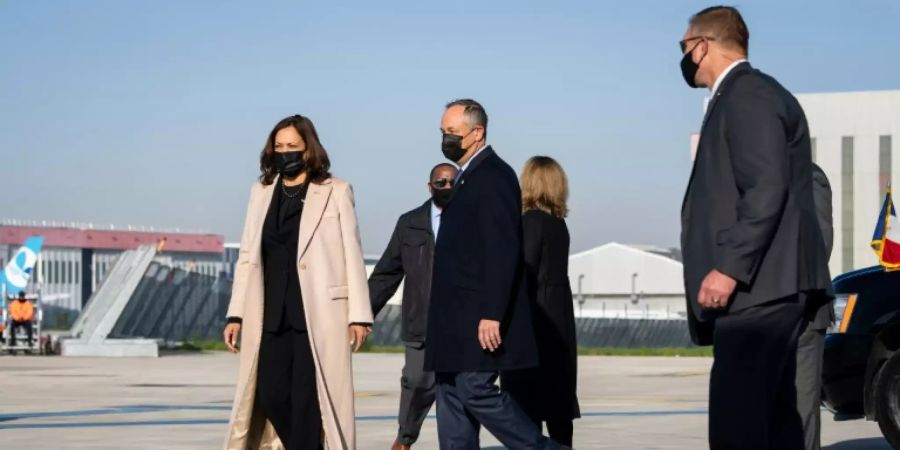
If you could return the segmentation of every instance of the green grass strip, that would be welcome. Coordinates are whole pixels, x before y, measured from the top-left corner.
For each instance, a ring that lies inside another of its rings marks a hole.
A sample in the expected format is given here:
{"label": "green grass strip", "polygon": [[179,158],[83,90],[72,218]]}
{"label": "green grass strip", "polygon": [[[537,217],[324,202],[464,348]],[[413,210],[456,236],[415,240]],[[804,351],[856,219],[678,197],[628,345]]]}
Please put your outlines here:
{"label": "green grass strip", "polygon": [[581,356],[650,356],[673,357],[712,357],[712,347],[672,347],[650,348],[614,348],[602,347],[598,348],[580,347],[577,352]]}
{"label": "green grass strip", "polygon": [[[685,348],[673,347],[651,348],[611,348],[603,347],[599,348],[579,347],[578,352],[579,356],[651,356],[674,357],[712,357],[712,347],[689,347]],[[190,351],[224,351],[228,349],[223,342],[218,340],[208,341],[190,341],[175,350]],[[393,346],[374,345],[368,342],[360,351],[364,353],[403,353],[405,349],[403,345]]]}

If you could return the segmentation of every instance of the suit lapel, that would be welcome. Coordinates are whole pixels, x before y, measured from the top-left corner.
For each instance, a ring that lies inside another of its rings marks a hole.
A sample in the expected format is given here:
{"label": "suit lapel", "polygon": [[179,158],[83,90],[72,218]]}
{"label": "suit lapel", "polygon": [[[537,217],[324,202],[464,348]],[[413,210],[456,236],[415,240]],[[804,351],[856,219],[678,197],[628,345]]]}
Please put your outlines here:
{"label": "suit lapel", "polygon": [[720,87],[712,97],[708,101],[703,119],[701,126],[701,134],[711,114],[715,107],[718,103],[718,101],[722,94],[723,89],[721,88],[724,86],[720,86]]}
{"label": "suit lapel", "polygon": [[330,180],[322,184],[310,183],[306,197],[300,221],[298,244],[298,258],[302,257],[312,238],[314,232],[320,223],[332,190],[332,186]]}
{"label": "suit lapel", "polygon": [[431,212],[431,199],[423,205],[419,207],[415,214],[411,215],[409,225],[410,228],[423,230],[427,234],[434,238],[432,225],[433,220]]}
{"label": "suit lapel", "polygon": [[491,146],[487,146],[471,160],[469,164],[463,172],[459,173],[452,189],[454,191],[450,201],[452,204],[452,197],[455,196],[456,192],[460,190],[465,183],[465,179],[473,173],[483,161],[495,154]]}
{"label": "suit lapel", "polygon": [[486,146],[481,152],[474,157],[464,171],[458,176],[459,180],[455,187],[462,184],[467,176],[468,176],[478,168],[484,160],[491,156],[495,154],[491,146]]}
{"label": "suit lapel", "polygon": [[719,100],[729,87],[733,80],[739,75],[744,72],[751,70],[752,68],[748,62],[744,62],[735,66],[722,81],[719,87],[713,96],[709,101],[704,117],[701,128],[701,134],[705,126],[714,109],[719,102]]}
{"label": "suit lapel", "polygon": [[685,213],[698,162],[701,152],[701,144],[703,141],[703,135],[706,130],[706,125],[715,108],[719,104],[719,100],[729,87],[732,81],[739,75],[745,72],[752,70],[752,68],[748,62],[743,62],[734,67],[722,82],[712,98],[708,102],[705,114],[702,122],[697,151],[694,156],[694,159],[688,185],[682,203],[682,218],[684,218]]}
{"label": "suit lapel", "polygon": [[436,240],[436,236],[434,234],[433,220],[432,211],[430,205],[429,206],[425,212],[424,216],[424,220],[426,224],[425,227],[426,232],[431,238],[431,242],[433,245]]}
{"label": "suit lapel", "polygon": [[275,187],[279,181],[277,176],[274,182],[268,185],[262,185],[259,199],[254,204],[254,217],[258,218],[254,232],[256,237],[252,240],[251,257],[250,262],[259,265],[261,258],[262,234],[267,215],[272,201]]}
{"label": "suit lapel", "polygon": [[681,211],[682,216],[682,220],[684,220],[687,206],[697,166],[697,162],[699,158],[699,143],[698,148],[696,154],[695,152],[694,160],[692,164],[692,168],[690,173],[689,180],[683,199]]}

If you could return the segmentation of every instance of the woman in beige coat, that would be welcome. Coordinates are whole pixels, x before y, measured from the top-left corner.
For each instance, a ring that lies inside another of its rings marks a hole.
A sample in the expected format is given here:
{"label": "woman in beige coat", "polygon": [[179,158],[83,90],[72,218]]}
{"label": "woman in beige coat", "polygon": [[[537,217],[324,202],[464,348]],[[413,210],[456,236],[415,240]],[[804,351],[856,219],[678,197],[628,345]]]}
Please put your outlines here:
{"label": "woman in beige coat", "polygon": [[271,132],[261,155],[261,179],[252,186],[235,274],[224,339],[232,352],[240,352],[239,376],[225,448],[229,450],[262,449],[355,449],[355,435],[351,348],[358,350],[366,340],[373,320],[352,192],[349,183],[329,175],[330,162],[309,118],[294,115],[279,122]]}

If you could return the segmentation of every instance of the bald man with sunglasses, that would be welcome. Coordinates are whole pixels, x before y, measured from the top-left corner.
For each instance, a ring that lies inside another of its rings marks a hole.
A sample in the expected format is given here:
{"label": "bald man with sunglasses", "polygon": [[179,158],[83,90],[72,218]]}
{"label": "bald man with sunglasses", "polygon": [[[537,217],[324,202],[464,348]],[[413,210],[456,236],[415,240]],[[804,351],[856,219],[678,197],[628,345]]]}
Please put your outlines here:
{"label": "bald man with sunglasses", "polygon": [[431,198],[422,205],[402,215],[398,221],[387,248],[375,267],[369,279],[369,288],[373,311],[376,316],[395,293],[405,278],[402,303],[402,335],[405,345],[405,365],[402,371],[398,435],[391,450],[408,450],[417,440],[423,423],[435,399],[435,381],[434,372],[424,372],[425,341],[431,286],[434,245],[438,232],[442,210],[452,195],[453,180],[457,177],[457,167],[448,163],[442,163],[431,169],[428,185]]}

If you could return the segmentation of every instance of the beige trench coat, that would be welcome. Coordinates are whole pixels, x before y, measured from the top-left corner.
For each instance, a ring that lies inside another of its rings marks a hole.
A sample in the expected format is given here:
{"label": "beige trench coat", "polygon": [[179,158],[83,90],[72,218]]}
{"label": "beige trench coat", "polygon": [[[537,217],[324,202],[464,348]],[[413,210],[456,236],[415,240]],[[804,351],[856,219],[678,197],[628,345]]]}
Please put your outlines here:
{"label": "beige trench coat", "polygon": [[[318,396],[322,417],[324,447],[329,450],[355,450],[355,421],[351,358],[348,329],[350,323],[372,323],[373,319],[351,185],[337,178],[332,178],[320,184],[310,183],[299,228],[299,242],[297,266],[315,367]],[[262,335],[264,284],[261,263],[261,231],[276,183],[266,186],[258,182],[252,186],[234,277],[233,289],[227,316],[242,318],[239,373],[225,450],[284,449],[273,428],[255,406],[258,353]]]}

